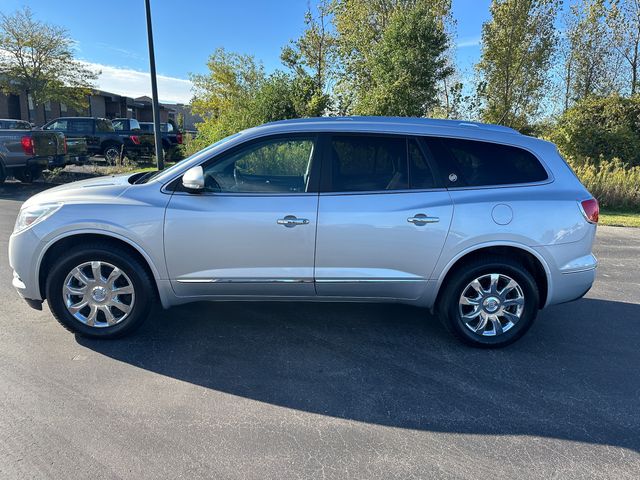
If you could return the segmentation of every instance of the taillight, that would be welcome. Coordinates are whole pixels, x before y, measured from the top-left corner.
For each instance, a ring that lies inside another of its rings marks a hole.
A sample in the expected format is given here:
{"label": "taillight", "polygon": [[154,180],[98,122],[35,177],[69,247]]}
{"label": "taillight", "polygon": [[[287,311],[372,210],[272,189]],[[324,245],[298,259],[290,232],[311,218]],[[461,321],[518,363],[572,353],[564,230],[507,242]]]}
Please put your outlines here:
{"label": "taillight", "polygon": [[131,135],[130,138],[130,139],[134,144],[138,145],[140,144],[140,140],[139,136],[135,135]]}
{"label": "taillight", "polygon": [[178,144],[182,144],[183,142],[183,137],[182,133],[177,133],[176,138],[176,140]]}
{"label": "taillight", "polygon": [[32,137],[28,136],[23,136],[21,139],[21,145],[24,152],[29,155],[35,155],[35,150],[33,141]]}
{"label": "taillight", "polygon": [[597,224],[599,219],[599,206],[598,201],[594,198],[589,199],[581,201],[580,204],[582,212],[588,222],[592,223]]}

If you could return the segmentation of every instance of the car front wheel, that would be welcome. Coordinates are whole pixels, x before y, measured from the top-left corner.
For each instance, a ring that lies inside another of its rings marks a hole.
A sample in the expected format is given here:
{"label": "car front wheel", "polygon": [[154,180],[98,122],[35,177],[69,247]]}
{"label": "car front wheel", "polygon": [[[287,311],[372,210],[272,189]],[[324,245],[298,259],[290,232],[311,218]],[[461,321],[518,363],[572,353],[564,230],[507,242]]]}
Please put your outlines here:
{"label": "car front wheel", "polygon": [[67,329],[83,336],[99,338],[116,338],[129,333],[139,326],[148,317],[155,299],[155,292],[152,287],[154,281],[139,260],[124,249],[105,244],[86,245],[73,253],[62,256],[50,271],[46,285],[47,299],[51,310],[58,321]]}
{"label": "car front wheel", "polygon": [[476,347],[493,348],[506,346],[519,339],[532,325],[537,315],[539,307],[539,293],[535,280],[529,271],[518,262],[510,258],[495,257],[475,262],[455,271],[447,282],[439,304],[439,313],[446,327],[463,342]]}

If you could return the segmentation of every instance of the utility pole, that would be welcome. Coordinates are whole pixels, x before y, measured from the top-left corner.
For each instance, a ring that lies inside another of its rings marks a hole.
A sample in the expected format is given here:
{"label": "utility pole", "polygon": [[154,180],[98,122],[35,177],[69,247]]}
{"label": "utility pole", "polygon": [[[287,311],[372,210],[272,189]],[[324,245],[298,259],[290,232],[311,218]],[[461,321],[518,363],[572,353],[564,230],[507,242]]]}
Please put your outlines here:
{"label": "utility pole", "polygon": [[150,70],[152,93],[152,106],[154,126],[155,148],[158,170],[164,170],[164,162],[162,146],[160,123],[160,112],[158,98],[154,48],[153,39],[150,0],[145,0],[148,41],[149,54]]}

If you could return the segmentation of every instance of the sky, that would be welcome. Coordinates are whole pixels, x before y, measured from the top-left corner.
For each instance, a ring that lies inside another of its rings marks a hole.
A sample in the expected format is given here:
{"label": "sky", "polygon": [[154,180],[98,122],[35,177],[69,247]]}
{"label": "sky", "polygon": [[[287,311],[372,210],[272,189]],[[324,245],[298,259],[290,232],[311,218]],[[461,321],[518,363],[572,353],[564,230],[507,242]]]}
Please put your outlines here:
{"label": "sky", "polygon": [[[283,46],[300,35],[304,29],[304,15],[308,4],[308,0],[233,0],[151,0],[159,97],[162,101],[188,103],[191,97],[190,73],[205,73],[207,58],[218,47],[244,54],[254,55],[270,71],[280,67],[280,51]],[[65,27],[76,42],[76,56],[101,73],[97,82],[98,88],[114,93],[135,97],[150,94],[149,65],[146,31],[144,0],[1,0],[0,12],[7,14],[28,5],[37,19]],[[453,0],[453,12],[457,22],[456,54],[462,76],[469,75],[480,54],[479,46],[482,23],[489,18],[489,0]]]}

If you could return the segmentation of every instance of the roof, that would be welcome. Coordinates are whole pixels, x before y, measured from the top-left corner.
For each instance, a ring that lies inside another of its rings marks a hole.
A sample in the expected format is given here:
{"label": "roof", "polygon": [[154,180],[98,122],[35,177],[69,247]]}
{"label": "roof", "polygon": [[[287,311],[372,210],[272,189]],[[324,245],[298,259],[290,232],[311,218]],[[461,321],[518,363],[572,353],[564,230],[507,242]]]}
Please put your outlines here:
{"label": "roof", "polygon": [[290,126],[315,124],[330,125],[346,124],[364,126],[368,126],[382,128],[392,126],[433,127],[441,127],[467,129],[477,129],[488,131],[515,134],[520,135],[520,133],[514,129],[505,126],[468,121],[458,120],[405,117],[360,116],[348,116],[346,117],[316,117],[276,121],[265,124],[263,127],[269,126],[286,125]]}

